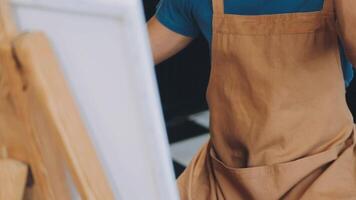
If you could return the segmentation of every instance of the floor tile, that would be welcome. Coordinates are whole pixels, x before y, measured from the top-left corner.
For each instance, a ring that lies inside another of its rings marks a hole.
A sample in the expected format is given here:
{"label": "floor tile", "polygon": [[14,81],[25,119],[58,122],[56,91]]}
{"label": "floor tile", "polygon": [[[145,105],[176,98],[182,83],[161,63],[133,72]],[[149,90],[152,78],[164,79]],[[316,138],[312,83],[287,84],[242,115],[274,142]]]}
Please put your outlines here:
{"label": "floor tile", "polygon": [[170,146],[171,153],[173,160],[180,164],[184,166],[187,166],[202,146],[208,141],[210,137],[209,134],[205,134],[196,137],[185,140],[175,143]]}

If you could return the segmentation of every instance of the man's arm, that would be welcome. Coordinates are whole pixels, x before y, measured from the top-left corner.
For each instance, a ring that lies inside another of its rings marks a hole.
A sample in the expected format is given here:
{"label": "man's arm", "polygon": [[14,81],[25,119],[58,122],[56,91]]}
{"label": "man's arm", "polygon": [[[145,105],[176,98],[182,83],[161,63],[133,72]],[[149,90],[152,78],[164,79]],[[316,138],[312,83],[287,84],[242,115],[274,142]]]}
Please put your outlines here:
{"label": "man's arm", "polygon": [[147,24],[148,28],[149,36],[155,64],[158,64],[163,61],[174,55],[187,46],[192,40],[192,38],[181,35],[170,30],[163,25],[158,21],[156,17],[152,17]]}
{"label": "man's arm", "polygon": [[337,17],[337,20],[340,36],[342,38],[344,46],[345,46],[346,55],[356,69],[356,0],[335,0],[335,4]]}

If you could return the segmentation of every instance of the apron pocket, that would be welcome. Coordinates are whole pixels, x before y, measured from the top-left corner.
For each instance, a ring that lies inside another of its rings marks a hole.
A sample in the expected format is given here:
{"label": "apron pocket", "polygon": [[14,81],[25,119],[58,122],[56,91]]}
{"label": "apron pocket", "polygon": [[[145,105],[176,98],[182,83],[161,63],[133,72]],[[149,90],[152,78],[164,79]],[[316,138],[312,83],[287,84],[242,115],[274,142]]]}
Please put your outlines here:
{"label": "apron pocket", "polygon": [[216,156],[216,154],[211,145],[209,148],[209,154],[213,170],[214,176],[223,193],[228,193],[240,200],[242,194],[250,199],[278,199],[305,178],[314,173],[318,173],[334,161],[338,159],[339,155],[345,150],[354,146],[354,133],[345,142],[328,150],[309,156],[288,162],[262,166],[242,168],[236,168],[228,166]]}

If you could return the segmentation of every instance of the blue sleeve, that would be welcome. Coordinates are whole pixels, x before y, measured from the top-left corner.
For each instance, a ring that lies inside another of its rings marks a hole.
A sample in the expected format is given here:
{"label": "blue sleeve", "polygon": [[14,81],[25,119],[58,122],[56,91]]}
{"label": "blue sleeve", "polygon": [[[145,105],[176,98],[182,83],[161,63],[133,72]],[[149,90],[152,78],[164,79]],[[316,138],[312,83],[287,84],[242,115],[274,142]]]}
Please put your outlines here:
{"label": "blue sleeve", "polygon": [[348,87],[353,79],[354,77],[354,72],[352,64],[349,61],[346,56],[344,48],[341,42],[341,41],[339,42],[340,46],[340,55],[344,77],[346,87]]}
{"label": "blue sleeve", "polygon": [[192,0],[160,0],[160,1],[157,7],[156,14],[157,19],[166,27],[171,30],[179,34],[193,38],[197,36],[200,32],[195,20],[193,16],[192,7]]}

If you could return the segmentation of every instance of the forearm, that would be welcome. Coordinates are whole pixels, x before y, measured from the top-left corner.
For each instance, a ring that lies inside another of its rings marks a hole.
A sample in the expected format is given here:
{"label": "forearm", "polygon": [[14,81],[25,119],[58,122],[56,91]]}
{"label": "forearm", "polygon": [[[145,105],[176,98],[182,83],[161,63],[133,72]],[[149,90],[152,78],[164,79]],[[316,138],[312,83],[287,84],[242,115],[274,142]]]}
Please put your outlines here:
{"label": "forearm", "polygon": [[170,30],[165,27],[154,17],[152,18],[151,18],[147,24],[149,35],[150,41],[153,57],[155,64],[158,64],[163,61],[174,55],[184,48],[185,47],[191,42],[192,38],[186,37],[178,34]]}

